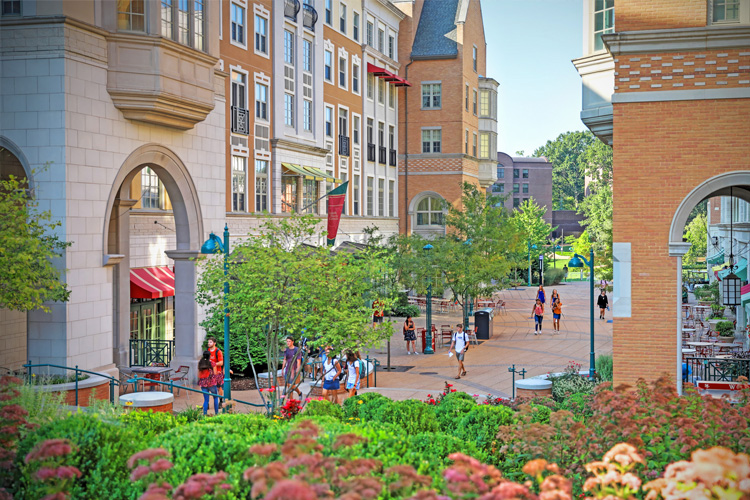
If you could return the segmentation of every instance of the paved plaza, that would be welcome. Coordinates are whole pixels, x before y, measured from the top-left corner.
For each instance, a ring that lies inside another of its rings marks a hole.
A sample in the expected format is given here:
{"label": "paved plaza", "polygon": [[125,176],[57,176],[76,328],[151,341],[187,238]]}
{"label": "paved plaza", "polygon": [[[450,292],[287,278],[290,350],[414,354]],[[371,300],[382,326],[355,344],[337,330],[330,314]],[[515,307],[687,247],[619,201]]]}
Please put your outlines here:
{"label": "paved plaza", "polygon": [[[506,311],[497,313],[494,320],[494,337],[477,345],[472,345],[466,355],[467,375],[458,380],[454,380],[457,370],[455,357],[447,357],[447,347],[438,347],[433,355],[407,355],[401,331],[402,319],[393,319],[395,332],[391,342],[391,364],[400,371],[388,372],[382,368],[386,366],[386,348],[374,350],[368,354],[382,362],[377,374],[377,388],[362,389],[360,392],[376,391],[394,399],[425,399],[427,394],[441,392],[446,380],[458,390],[473,394],[510,397],[512,393],[512,375],[507,368],[515,363],[516,370],[527,369],[527,377],[561,370],[572,360],[588,368],[589,358],[589,283],[575,282],[547,288],[548,297],[556,287],[564,304],[560,335],[552,335],[552,316],[548,307],[545,313],[543,336],[534,336],[533,320],[529,318],[537,287],[526,287],[502,292],[500,297],[506,301]],[[596,354],[612,354],[612,322],[595,319]],[[188,396],[184,390],[175,402],[175,411],[202,403],[202,396],[194,393]],[[433,323],[454,325],[461,321],[458,314],[434,314]],[[233,391],[233,398],[251,402],[260,402],[258,391]],[[424,314],[414,320],[417,328],[424,326]],[[248,411],[248,406],[237,404],[237,411]],[[421,350],[421,338],[417,345]]]}

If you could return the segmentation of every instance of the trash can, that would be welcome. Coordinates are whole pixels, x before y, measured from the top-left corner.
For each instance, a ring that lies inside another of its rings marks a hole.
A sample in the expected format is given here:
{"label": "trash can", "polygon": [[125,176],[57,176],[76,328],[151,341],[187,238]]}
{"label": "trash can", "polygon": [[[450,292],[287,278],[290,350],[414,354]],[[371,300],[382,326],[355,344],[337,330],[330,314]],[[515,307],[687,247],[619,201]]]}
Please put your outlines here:
{"label": "trash can", "polygon": [[493,334],[493,324],[494,310],[491,308],[477,310],[474,314],[474,322],[476,329],[476,333],[477,339],[484,340],[489,340]]}

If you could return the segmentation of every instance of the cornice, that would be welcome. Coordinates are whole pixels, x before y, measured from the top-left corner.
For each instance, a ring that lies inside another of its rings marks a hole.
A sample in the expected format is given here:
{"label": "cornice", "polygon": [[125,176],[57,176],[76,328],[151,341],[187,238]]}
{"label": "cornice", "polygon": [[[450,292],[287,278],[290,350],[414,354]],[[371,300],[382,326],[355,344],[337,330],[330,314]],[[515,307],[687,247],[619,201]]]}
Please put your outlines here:
{"label": "cornice", "polygon": [[572,60],[572,63],[581,76],[594,73],[611,70],[614,70],[614,57],[608,52],[604,51],[593,54]]}
{"label": "cornice", "polygon": [[746,25],[739,26],[711,26],[696,28],[689,28],[658,30],[651,30],[615,33],[602,37],[609,52],[614,56],[632,54],[666,52],[673,52],[707,50],[713,50],[750,47],[750,26]]}
{"label": "cornice", "polygon": [[330,153],[328,149],[308,145],[284,139],[271,139],[272,146],[278,148],[302,153],[316,155],[314,156],[324,157]]}

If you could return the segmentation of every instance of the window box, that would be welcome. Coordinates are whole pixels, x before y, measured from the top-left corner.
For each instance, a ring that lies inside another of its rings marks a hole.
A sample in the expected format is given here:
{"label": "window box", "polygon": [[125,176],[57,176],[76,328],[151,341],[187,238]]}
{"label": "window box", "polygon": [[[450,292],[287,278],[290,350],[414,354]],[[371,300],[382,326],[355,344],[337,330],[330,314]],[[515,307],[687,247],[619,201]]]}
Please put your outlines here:
{"label": "window box", "polygon": [[284,0],[284,13],[285,17],[292,19],[296,22],[298,13],[300,9],[300,4],[299,0]]}
{"label": "window box", "polygon": [[312,5],[304,4],[303,7],[303,26],[308,29],[314,31],[318,16],[317,12]]}
{"label": "window box", "polygon": [[231,131],[235,133],[247,135],[249,134],[249,111],[246,109],[240,108],[236,106],[231,106]]}

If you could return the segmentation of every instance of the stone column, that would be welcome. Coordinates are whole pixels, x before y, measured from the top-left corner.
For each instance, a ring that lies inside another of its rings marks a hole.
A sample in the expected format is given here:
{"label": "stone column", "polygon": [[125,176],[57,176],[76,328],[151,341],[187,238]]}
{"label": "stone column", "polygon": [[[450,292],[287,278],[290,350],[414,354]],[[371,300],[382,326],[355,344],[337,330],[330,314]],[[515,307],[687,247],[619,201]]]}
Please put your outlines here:
{"label": "stone column", "polygon": [[195,299],[195,293],[197,277],[195,260],[200,252],[191,250],[170,250],[165,252],[169,258],[174,260],[175,284],[174,319],[175,331],[175,354],[170,365],[174,370],[183,365],[190,367],[190,382],[197,380],[197,366],[201,352],[202,339],[198,338],[197,317],[197,305]]}
{"label": "stone column", "polygon": [[129,255],[130,251],[129,236],[129,214],[131,207],[135,205],[138,200],[130,199],[121,199],[117,198],[113,208],[115,248],[116,254],[105,255],[104,266],[116,264],[113,274],[113,360],[117,366],[129,367],[130,309],[130,268]]}
{"label": "stone column", "polygon": [[676,361],[677,365],[676,378],[677,388],[678,394],[682,395],[683,386],[682,373],[682,328],[683,324],[682,319],[682,258],[689,250],[692,244],[684,242],[669,242],[669,257],[677,257],[677,274],[676,278],[677,304],[677,324]]}
{"label": "stone column", "polygon": [[301,213],[304,206],[303,198],[304,186],[304,181],[302,176],[297,176],[297,188],[296,197],[297,209],[297,213]]}

